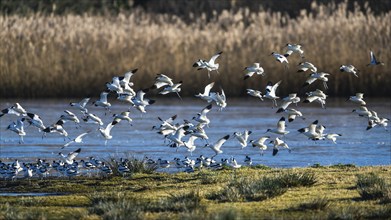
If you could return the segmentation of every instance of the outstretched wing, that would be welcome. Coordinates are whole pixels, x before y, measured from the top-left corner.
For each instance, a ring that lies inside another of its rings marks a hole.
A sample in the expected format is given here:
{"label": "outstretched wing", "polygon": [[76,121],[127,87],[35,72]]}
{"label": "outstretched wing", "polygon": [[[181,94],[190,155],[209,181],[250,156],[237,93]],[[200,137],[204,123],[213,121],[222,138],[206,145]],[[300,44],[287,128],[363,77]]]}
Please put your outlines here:
{"label": "outstretched wing", "polygon": [[91,98],[86,98],[84,99],[79,102],[80,106],[84,108],[90,99]]}
{"label": "outstretched wing", "polygon": [[81,148],[80,148],[76,150],[75,151],[68,154],[66,159],[70,161],[71,161],[75,158],[76,158],[77,155],[81,152]]}
{"label": "outstretched wing", "polygon": [[108,93],[106,92],[102,92],[100,95],[100,101],[105,102],[107,102],[107,97]]}
{"label": "outstretched wing", "polygon": [[204,95],[207,96],[209,95],[210,91],[214,85],[216,83],[214,82],[213,82],[209,84],[205,87],[204,91]]}
{"label": "outstretched wing", "polygon": [[212,104],[211,104],[207,106],[201,111],[201,115],[205,116],[211,109],[212,108]]}
{"label": "outstretched wing", "polygon": [[220,150],[221,146],[229,139],[230,135],[227,135],[217,141],[215,145],[215,148],[218,150]]}
{"label": "outstretched wing", "polygon": [[218,53],[211,57],[211,58],[209,62],[210,65],[214,65],[215,64],[215,60],[223,53],[221,52]]}

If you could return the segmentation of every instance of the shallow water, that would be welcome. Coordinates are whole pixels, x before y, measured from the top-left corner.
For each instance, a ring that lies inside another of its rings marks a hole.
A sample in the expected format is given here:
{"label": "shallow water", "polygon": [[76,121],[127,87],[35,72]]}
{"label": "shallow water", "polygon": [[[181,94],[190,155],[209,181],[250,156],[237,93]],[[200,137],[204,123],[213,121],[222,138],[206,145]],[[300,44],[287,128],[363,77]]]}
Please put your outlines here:
{"label": "shallow water", "polygon": [[[224,153],[215,157],[215,159],[235,157],[238,162],[242,164],[246,154],[252,157],[254,164],[262,164],[273,167],[302,167],[317,163],[324,165],[353,163],[360,166],[371,165],[389,165],[391,161],[391,133],[378,126],[366,132],[367,119],[363,118],[351,111],[359,106],[340,99],[329,99],[327,105],[327,109],[323,109],[316,103],[307,104],[303,103],[291,107],[299,110],[304,114],[305,120],[298,118],[292,122],[287,124],[287,130],[291,132],[283,138],[292,150],[290,154],[287,150],[281,150],[276,156],[272,156],[272,143],[262,157],[258,148],[253,148],[250,144],[242,150],[238,141],[234,138],[229,139],[222,148]],[[18,117],[14,115],[6,115],[0,118],[0,160],[11,161],[17,158],[22,161],[33,161],[38,158],[49,159],[59,159],[58,152],[67,153],[81,147],[82,151],[76,159],[83,159],[93,156],[99,158],[106,158],[110,156],[119,157],[129,154],[141,158],[145,156],[155,159],[159,158],[171,160],[175,157],[183,158],[188,155],[194,158],[200,155],[211,156],[215,153],[209,148],[202,148],[205,144],[203,140],[196,139],[197,148],[192,155],[184,148],[174,149],[167,146],[162,136],[151,130],[151,126],[159,124],[158,116],[164,119],[177,114],[176,122],[182,122],[184,118],[189,120],[204,108],[208,104],[202,101],[189,98],[182,100],[174,99],[158,99],[157,103],[147,108],[147,114],[143,114],[132,108],[133,126],[125,122],[121,122],[112,129],[113,139],[108,141],[107,145],[97,129],[97,125],[81,123],[81,128],[77,128],[74,123],[68,122],[64,126],[73,140],[77,135],[89,130],[93,131],[84,138],[84,143],[71,145],[64,149],[60,149],[65,142],[63,137],[56,134],[48,134],[44,139],[36,127],[25,127],[27,134],[24,138],[24,143],[19,144],[19,136],[5,128]],[[283,114],[275,114],[276,108],[272,109],[270,101],[261,102],[252,97],[241,99],[229,99],[227,108],[220,113],[214,105],[212,111],[207,114],[211,121],[209,128],[205,128],[211,144],[227,134],[231,135],[236,131],[242,132],[247,129],[252,131],[249,140],[258,138],[264,135],[278,137],[271,133],[264,134],[268,128],[274,128]],[[57,121],[60,115],[67,109],[77,114],[81,118],[81,112],[69,106],[69,101],[79,102],[75,100],[9,100],[0,102],[1,109],[11,106],[14,102],[18,102],[29,112],[40,114],[46,126]],[[339,133],[344,136],[339,137],[336,145],[328,140],[313,142],[296,131],[316,120],[327,127],[325,133]],[[391,118],[391,103],[389,99],[366,99],[368,109],[377,111],[379,116]],[[111,111],[106,115],[103,109],[92,106],[88,107],[89,111],[101,117],[105,125],[111,121],[113,113],[119,113],[126,110],[130,106],[113,101]]]}

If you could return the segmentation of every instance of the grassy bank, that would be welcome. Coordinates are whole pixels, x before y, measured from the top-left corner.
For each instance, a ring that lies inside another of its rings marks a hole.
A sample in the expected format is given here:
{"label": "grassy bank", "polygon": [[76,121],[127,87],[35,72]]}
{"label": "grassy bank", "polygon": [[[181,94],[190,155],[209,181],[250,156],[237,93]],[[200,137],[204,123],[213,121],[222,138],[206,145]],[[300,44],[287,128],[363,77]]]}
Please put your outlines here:
{"label": "grassy bank", "polygon": [[199,171],[189,174],[185,173],[171,174],[160,173],[146,174],[134,174],[128,178],[114,177],[106,179],[83,178],[65,179],[0,181],[2,191],[23,192],[48,192],[67,193],[62,196],[36,197],[0,197],[0,219],[18,219],[23,218],[46,219],[126,219],[130,217],[134,219],[203,219],[207,218],[216,219],[245,219],[252,218],[283,219],[308,219],[312,218],[323,219],[353,219],[368,218],[385,219],[391,217],[391,194],[390,190],[391,176],[391,166],[373,167],[360,167],[339,165],[328,167],[294,168],[288,169],[244,168],[237,170],[207,171]]}
{"label": "grassy bank", "polygon": [[[252,12],[245,8],[235,11],[224,11],[217,13],[209,20],[204,16],[192,16],[192,22],[185,22],[174,15],[154,14],[135,9],[132,13],[108,16],[81,15],[45,16],[38,13],[28,16],[13,15],[0,17],[0,45],[0,97],[73,97],[96,96],[105,88],[104,83],[130,69],[140,68],[134,77],[135,89],[144,88],[153,84],[153,79],[157,73],[164,73],[177,81],[184,80],[182,95],[193,95],[201,90],[209,82],[206,72],[194,70],[192,63],[199,58],[207,59],[217,51],[225,52],[219,59],[221,76],[214,75],[210,81],[214,81],[223,86],[227,95],[245,95],[245,88],[258,88],[263,90],[268,80],[283,80],[278,92],[282,96],[290,92],[297,92],[308,75],[296,72],[296,65],[302,60],[297,56],[290,57],[290,67],[287,71],[270,56],[271,51],[284,52],[283,46],[288,42],[303,44],[306,59],[318,66],[318,70],[331,73],[328,94],[342,96],[350,95],[356,92],[364,92],[367,96],[390,94],[390,67],[387,63],[391,57],[391,52],[388,45],[391,39],[391,13],[376,15],[368,7],[364,8],[365,13],[357,8],[354,12],[348,12],[346,3],[319,6],[314,3],[311,11],[302,10],[301,15],[294,19],[282,14],[262,11]],[[243,67],[259,61],[267,74],[264,78],[254,77],[244,82],[242,79],[244,74]],[[339,72],[339,65],[350,63],[360,69],[359,79]],[[374,50],[380,60],[386,62],[385,66],[371,68],[367,67],[370,49]]]}

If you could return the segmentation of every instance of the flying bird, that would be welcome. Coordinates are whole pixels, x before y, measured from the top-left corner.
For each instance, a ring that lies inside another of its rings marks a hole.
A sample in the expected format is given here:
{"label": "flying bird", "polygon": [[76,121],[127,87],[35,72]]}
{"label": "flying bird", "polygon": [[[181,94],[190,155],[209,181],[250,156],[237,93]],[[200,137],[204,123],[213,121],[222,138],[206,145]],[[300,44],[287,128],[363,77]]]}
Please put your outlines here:
{"label": "flying bird", "polygon": [[303,58],[304,58],[304,51],[300,48],[303,47],[299,44],[293,44],[287,43],[286,46],[287,50],[285,54],[283,55],[286,57],[290,56],[292,53],[296,53],[300,54],[300,57]]}
{"label": "flying bird", "polygon": [[215,63],[217,58],[223,53],[221,52],[220,52],[211,57],[211,59],[209,61],[203,60],[200,59],[193,64],[193,67],[195,67],[198,69],[196,70],[207,69],[208,73],[208,77],[210,78],[210,72],[214,70],[218,73],[219,64],[217,63]]}
{"label": "flying bird", "polygon": [[209,84],[205,87],[204,92],[205,93],[200,93],[196,95],[195,96],[195,97],[200,98],[203,100],[205,100],[209,103],[213,101],[213,99],[210,95],[210,91],[213,87],[215,83],[213,82]]}
{"label": "flying bird", "polygon": [[77,136],[77,137],[65,144],[64,145],[61,149],[62,149],[72,144],[73,143],[82,143],[83,141],[82,142],[83,137],[90,133],[91,132],[87,132],[83,133]]}
{"label": "flying bird", "polygon": [[271,99],[274,105],[277,106],[277,101],[275,100],[280,98],[277,96],[276,95],[276,90],[280,84],[281,82],[281,80],[279,81],[273,85],[273,83],[269,81],[266,87],[266,91],[264,96],[262,97],[266,98]]}
{"label": "flying bird", "polygon": [[370,63],[366,65],[369,66],[384,65],[384,63],[377,60],[373,52],[374,51],[370,51]]}
{"label": "flying bird", "polygon": [[249,89],[247,89],[247,94],[251,96],[259,98],[262,102],[263,101],[262,94],[262,92],[257,90]]}
{"label": "flying bird", "polygon": [[357,73],[360,71],[357,69],[352,65],[341,65],[340,67],[340,71],[343,72],[351,73],[355,76],[358,77]]}
{"label": "flying bird", "polygon": [[264,70],[260,65],[260,63],[255,63],[251,66],[245,67],[244,71],[245,70],[247,71],[244,77],[244,81],[245,80],[251,77],[255,74],[259,75],[264,76]]}
{"label": "flying bird", "polygon": [[219,154],[223,153],[223,151],[221,149],[222,145],[229,139],[230,135],[227,135],[221,138],[216,142],[212,145],[208,144],[205,145],[205,147],[210,147],[215,153],[215,154],[212,158],[218,155]]}

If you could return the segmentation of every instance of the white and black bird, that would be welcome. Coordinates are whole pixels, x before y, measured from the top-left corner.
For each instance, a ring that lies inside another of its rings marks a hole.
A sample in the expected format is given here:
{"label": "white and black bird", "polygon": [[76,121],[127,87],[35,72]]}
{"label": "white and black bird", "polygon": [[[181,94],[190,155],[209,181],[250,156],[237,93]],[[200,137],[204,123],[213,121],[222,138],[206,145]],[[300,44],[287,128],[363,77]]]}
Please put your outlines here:
{"label": "white and black bird", "polygon": [[[301,117],[304,115],[299,111],[295,109],[289,108],[287,109],[284,110],[284,111],[287,115],[288,113],[288,121],[290,122],[294,121],[296,117]],[[302,118],[303,120],[306,118]]]}
{"label": "white and black bird", "polygon": [[121,86],[124,87],[127,85],[132,86],[134,85],[130,82],[131,77],[138,71],[137,67],[136,69],[131,70],[125,73],[123,77],[119,77],[120,83]]}
{"label": "white and black bird", "polygon": [[168,135],[167,135],[166,139],[170,141],[171,141],[170,146],[171,147],[176,148],[180,148],[178,147],[184,146],[184,141],[183,143],[182,138],[185,136],[186,130],[190,127],[186,126],[182,126],[184,127],[179,127],[175,132]]}
{"label": "white and black bird", "polygon": [[98,129],[102,136],[104,137],[105,141],[105,145],[107,144],[107,140],[113,139],[112,138],[111,131],[114,126],[118,123],[118,120],[113,120],[112,122],[108,123],[108,124],[105,128],[101,127]]}
{"label": "white and black bird", "polygon": [[380,61],[377,60],[373,52],[374,51],[370,51],[370,63],[366,65],[369,66],[384,65],[384,63]]}
{"label": "white and black bird", "polygon": [[29,123],[34,126],[38,128],[39,128],[40,131],[44,129],[45,129],[45,127],[43,123],[42,119],[39,115],[31,113],[27,113],[27,117],[29,118],[26,118]]}
{"label": "white and black bird", "polygon": [[26,120],[23,118],[21,118],[16,121],[17,122],[12,122],[7,128],[7,129],[12,131],[19,135],[20,138],[19,143],[23,143],[24,142],[23,138],[26,134],[24,130],[24,123],[22,123]]}
{"label": "white and black bird", "polygon": [[199,137],[192,135],[191,134],[188,140],[189,141],[183,142],[185,147],[188,149],[186,150],[192,154],[192,152],[196,149],[195,140]]}
{"label": "white and black bird", "polygon": [[197,116],[192,118],[194,119],[193,120],[197,121],[198,122],[208,126],[210,122],[209,118],[207,118],[207,114],[211,109],[212,108],[212,104],[209,104],[209,105],[202,109],[201,113],[197,113]]}
{"label": "white and black bird", "polygon": [[321,73],[314,72],[310,74],[305,83],[304,83],[302,87],[305,87],[313,83],[317,80],[322,81],[325,89],[329,89],[328,88],[327,84],[328,80],[327,76],[331,74],[328,73],[320,72]]}
{"label": "white and black bird", "polygon": [[277,137],[278,138],[276,138],[269,143],[271,143],[275,144],[273,146],[273,151],[272,155],[274,156],[277,155],[277,154],[281,147],[289,150],[290,153],[291,151],[288,145],[289,144],[287,144],[282,140]]}
{"label": "white and black bird", "polygon": [[73,143],[83,143],[83,137],[90,133],[91,132],[86,132],[84,133],[83,133],[79,135],[78,136],[67,143],[65,144],[64,145],[62,148],[66,147],[72,144]]}
{"label": "white and black bird", "polygon": [[296,93],[292,93],[290,94],[286,97],[285,97],[281,100],[283,101],[280,105],[276,113],[279,113],[285,111],[285,108],[286,110],[288,106],[292,103],[297,104],[299,101],[300,103],[300,97],[298,97]]}
{"label": "white and black bird", "polygon": [[320,103],[322,108],[325,108],[326,100],[327,96],[322,90],[318,89],[314,90],[316,91],[313,91],[306,93],[307,97],[303,102],[304,103],[309,103],[316,102]]}
{"label": "white and black bird", "polygon": [[263,157],[263,153],[266,149],[267,151],[267,145],[265,143],[266,140],[270,138],[270,136],[264,136],[262,137],[261,137],[257,140],[256,141],[252,140],[250,140],[250,144],[251,143],[253,147],[257,147],[261,150],[261,154]]}
{"label": "white and black bird", "polygon": [[84,117],[83,115],[82,120],[86,123],[90,123],[97,124],[101,126],[103,125],[103,123],[102,119],[97,116],[97,115],[90,113],[84,113]]}
{"label": "white and black bird", "polygon": [[351,101],[358,104],[362,105],[366,105],[366,102],[364,100],[364,93],[356,93],[355,96],[351,96],[345,101]]}
{"label": "white and black bird", "polygon": [[313,64],[309,62],[300,62],[298,66],[299,70],[296,72],[304,72],[308,70],[311,70],[313,72],[317,72],[317,67]]}
{"label": "white and black bird", "polygon": [[367,130],[369,130],[376,126],[379,126],[384,127],[385,130],[387,130],[388,123],[389,119],[387,118],[379,117],[377,120],[371,119],[368,120],[368,125],[366,129]]}
{"label": "white and black bird", "polygon": [[251,66],[248,66],[243,69],[246,70],[246,75],[245,73],[244,80],[245,80],[251,77],[255,74],[259,75],[264,76],[264,70],[260,65],[260,63],[255,63]]}
{"label": "white and black bird", "polygon": [[[299,132],[304,135],[308,137],[308,139],[316,141],[322,139],[322,134],[319,133],[319,128],[317,131],[318,121],[319,120],[316,120],[309,125],[309,126],[304,128],[298,129],[298,133]],[[323,127],[324,129],[324,126]]]}
{"label": "white and black bird", "polygon": [[242,165],[238,164],[235,158],[231,158],[229,165],[231,167],[235,169],[241,168]]}
{"label": "white and black bird", "polygon": [[244,160],[244,164],[245,162],[247,166],[251,166],[253,162],[251,156],[250,158],[247,154]]}
{"label": "white and black bird", "polygon": [[71,106],[75,107],[82,111],[82,112],[87,113],[88,111],[86,107],[87,103],[89,102],[90,98],[86,98],[82,99],[79,103],[72,103],[71,101],[70,106]]}
{"label": "white and black bird", "polygon": [[134,94],[131,94],[126,92],[117,94],[117,98],[119,101],[128,103],[132,105],[134,105],[133,100],[134,96],[135,98],[136,93],[133,91]]}
{"label": "white and black bird", "polygon": [[337,137],[342,136],[342,134],[332,133],[330,134],[328,134],[324,137],[329,140],[331,140],[335,145],[336,143]]}
{"label": "white and black bird", "polygon": [[211,82],[213,83],[208,84],[205,88],[203,93],[198,93],[200,94],[195,95],[195,97],[200,98],[203,100],[205,100],[209,103],[213,101],[213,99],[210,95],[210,91],[213,87],[215,83],[216,82]]}
{"label": "white and black bird", "polygon": [[223,151],[221,149],[222,145],[229,139],[230,135],[227,135],[221,138],[215,143],[213,145],[207,144],[206,143],[205,147],[210,147],[215,153],[215,154],[212,158],[219,154],[223,153]]}
{"label": "white and black bird", "polygon": [[60,120],[61,119],[65,121],[72,121],[77,124],[81,123],[80,122],[80,121],[76,115],[68,110],[63,111],[65,112],[65,114],[60,116]]}
{"label": "white and black bird", "polygon": [[182,85],[182,81],[178,82],[180,83],[176,83],[170,86],[171,85],[168,85],[164,86],[163,90],[158,93],[164,95],[171,93],[176,93],[181,100],[182,100],[182,99],[179,93],[181,90],[180,86]]}
{"label": "white and black bird", "polygon": [[74,162],[74,160],[81,151],[81,148],[78,148],[78,149],[65,155],[61,152],[59,154],[64,160],[64,162],[70,165],[72,165]]}
{"label": "white and black bird", "polygon": [[266,133],[267,132],[270,132],[281,135],[285,135],[289,133],[289,131],[286,131],[285,118],[286,117],[281,117],[277,124],[277,128],[271,129],[267,129]]}
{"label": "white and black bird", "polygon": [[243,133],[239,132],[235,132],[234,131],[233,136],[236,137],[240,144],[242,149],[246,147],[247,146],[247,142],[249,137],[252,132],[252,131],[245,130]]}
{"label": "white and black bird", "polygon": [[6,108],[2,110],[1,109],[0,117],[1,117],[7,114],[11,115],[12,114],[17,116],[21,116],[19,115],[21,114],[16,111],[11,108],[13,107],[8,107],[10,108]]}
{"label": "white and black bird", "polygon": [[121,112],[120,114],[113,114],[114,120],[117,120],[119,122],[122,120],[126,121],[130,123],[133,121],[131,117],[130,119],[130,112],[128,111],[123,111],[125,112]]}
{"label": "white and black bird", "polygon": [[227,105],[226,95],[225,94],[223,89],[221,87],[221,93],[218,92],[214,93],[211,94],[212,99],[214,100],[217,106],[219,106],[219,111],[222,111]]}
{"label": "white and black bird", "polygon": [[[177,117],[177,115],[174,115],[169,118],[165,120],[161,119],[163,118],[158,117],[158,119],[162,122],[161,124],[157,126],[153,126],[152,129],[152,130],[156,129],[159,130],[167,128],[177,129],[176,128],[173,124],[174,121]],[[165,133],[164,135],[166,135]]]}
{"label": "white and black bird", "polygon": [[351,73],[352,74],[357,77],[358,77],[357,73],[360,71],[357,69],[352,65],[341,65],[340,67],[340,71],[343,72]]}
{"label": "white and black bird", "polygon": [[287,59],[287,57],[285,57],[285,56],[275,52],[272,52],[271,55],[273,55],[276,60],[277,61],[281,63],[285,63],[285,67],[287,67],[288,62],[289,63]]}
{"label": "white and black bird", "polygon": [[211,57],[211,58],[209,61],[203,60],[200,59],[193,64],[193,68],[194,67],[198,69],[196,70],[207,69],[208,73],[208,77],[210,78],[210,73],[211,71],[215,71],[218,73],[219,64],[217,62],[216,64],[216,59],[223,53],[221,52],[220,52]]}
{"label": "white and black bird", "polygon": [[112,82],[108,82],[105,84],[107,88],[108,92],[107,90],[107,94],[109,91],[114,92],[118,94],[119,93],[123,93],[123,89],[121,85],[120,86],[120,82],[119,77],[116,76],[112,78]]}
{"label": "white and black bird", "polygon": [[106,91],[102,91],[100,95],[100,99],[92,103],[93,105],[97,107],[101,107],[105,108],[105,109],[110,111],[111,103],[108,102],[107,97],[109,93]]}
{"label": "white and black bird", "polygon": [[209,138],[206,133],[203,127],[205,124],[200,123],[192,129],[191,135],[194,136],[195,136],[206,141],[207,144]]}
{"label": "white and black bird", "polygon": [[148,89],[139,89],[135,97],[134,96],[132,100],[134,104],[134,107],[140,111],[141,112],[146,114],[145,107],[154,103],[155,103],[155,100],[153,100],[145,98],[146,93],[150,90]]}
{"label": "white and black bird", "polygon": [[67,136],[68,138],[68,132],[64,129],[63,125],[65,122],[64,120],[60,119],[55,123],[49,126],[42,130],[44,133],[42,137],[42,138],[48,133],[57,133],[63,136],[64,136],[64,141]]}
{"label": "white and black bird", "polygon": [[371,113],[367,108],[366,106],[362,105],[357,109],[353,109],[352,112],[354,112],[358,114],[359,116],[364,117],[368,117],[372,114]]}
{"label": "white and black bird", "polygon": [[262,102],[263,101],[262,94],[262,92],[257,90],[249,89],[247,89],[247,94],[251,96],[259,98]]}
{"label": "white and black bird", "polygon": [[276,95],[276,91],[278,87],[281,83],[281,80],[279,81],[273,85],[273,83],[269,81],[266,87],[266,91],[264,96],[262,97],[269,99],[273,101],[274,106],[277,106],[277,101],[275,100],[280,98],[277,96]]}
{"label": "white and black bird", "polygon": [[26,111],[19,103],[15,103],[14,105],[8,108],[2,110],[0,114],[0,117],[4,116],[6,114],[13,114],[18,116],[23,115],[21,116],[25,116],[27,112]]}
{"label": "white and black bird", "polygon": [[171,86],[175,85],[174,84],[172,79],[166,75],[162,74],[157,74],[157,76],[155,78],[155,82],[153,86],[152,85],[152,89],[158,89],[162,87]]}
{"label": "white and black bird", "polygon": [[299,44],[293,44],[287,43],[286,46],[287,50],[284,55],[286,57],[290,56],[293,53],[298,53],[302,59],[303,57],[304,59],[304,52],[301,47],[303,46]]}

